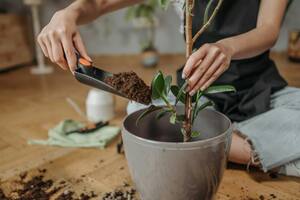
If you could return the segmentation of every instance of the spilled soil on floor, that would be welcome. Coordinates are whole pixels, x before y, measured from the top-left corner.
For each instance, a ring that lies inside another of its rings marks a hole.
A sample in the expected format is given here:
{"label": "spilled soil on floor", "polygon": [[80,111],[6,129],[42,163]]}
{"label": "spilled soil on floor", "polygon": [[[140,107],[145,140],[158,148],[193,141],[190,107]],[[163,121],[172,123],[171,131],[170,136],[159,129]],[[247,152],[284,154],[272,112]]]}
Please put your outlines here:
{"label": "spilled soil on floor", "polygon": [[[97,194],[93,191],[88,191],[88,193],[86,189],[83,189],[84,192],[79,193],[71,188],[71,184],[63,180],[59,181],[55,181],[52,179],[46,177],[47,169],[42,169],[33,175],[26,172],[20,174],[18,179],[11,181],[7,183],[9,187],[4,187],[0,181],[0,200],[92,200],[96,199],[101,200],[137,200],[136,195],[136,191],[129,184],[125,183],[121,186],[110,192],[103,194]],[[80,178],[75,180],[75,184],[84,181]],[[86,177],[84,175],[80,177]]]}

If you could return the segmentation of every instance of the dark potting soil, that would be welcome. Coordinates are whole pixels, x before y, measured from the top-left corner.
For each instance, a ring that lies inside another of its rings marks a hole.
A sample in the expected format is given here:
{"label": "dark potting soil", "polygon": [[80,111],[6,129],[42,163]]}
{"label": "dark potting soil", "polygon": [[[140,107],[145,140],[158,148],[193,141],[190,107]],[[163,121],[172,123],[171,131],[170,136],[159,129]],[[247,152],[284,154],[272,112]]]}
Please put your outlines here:
{"label": "dark potting soil", "polygon": [[97,196],[92,190],[89,194],[85,193],[81,193],[79,197],[75,197],[75,192],[71,190],[66,190],[62,192],[62,189],[67,186],[63,184],[67,183],[64,181],[60,181],[56,187],[52,179],[45,179],[44,176],[47,170],[42,168],[42,170],[38,170],[39,174],[30,178],[26,182],[25,180],[28,175],[27,172],[23,173],[19,175],[20,180],[13,182],[20,184],[20,189],[15,190],[10,193],[5,195],[2,188],[0,188],[0,200],[49,200],[55,198],[55,200],[89,200]]}
{"label": "dark potting soil", "polygon": [[138,76],[135,72],[131,71],[132,72],[125,72],[114,74],[110,77],[106,77],[103,82],[105,82],[124,94],[127,95],[128,98],[141,103],[145,104],[149,104],[151,101],[151,91],[150,87],[146,85],[144,81],[140,78]]}
{"label": "dark potting soil", "polygon": [[112,192],[105,193],[105,194],[102,198],[102,200],[137,200],[136,196],[135,198],[136,191],[133,189],[123,191],[125,190],[123,190],[117,189]]}
{"label": "dark potting soil", "polygon": [[9,200],[7,196],[6,198],[6,196],[1,188],[0,189],[0,200]]}

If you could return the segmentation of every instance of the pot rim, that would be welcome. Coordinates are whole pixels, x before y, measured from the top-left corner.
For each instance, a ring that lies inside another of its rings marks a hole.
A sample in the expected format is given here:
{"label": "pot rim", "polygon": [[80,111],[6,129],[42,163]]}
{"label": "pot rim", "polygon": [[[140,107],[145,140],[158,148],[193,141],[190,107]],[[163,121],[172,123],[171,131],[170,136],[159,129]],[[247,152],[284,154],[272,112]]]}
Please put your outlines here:
{"label": "pot rim", "polygon": [[[199,145],[204,146],[214,143],[221,140],[222,138],[226,137],[227,134],[231,133],[233,126],[231,121],[227,116],[222,113],[212,109],[207,109],[207,108],[204,110],[208,110],[222,116],[229,124],[228,128],[217,136],[201,140],[194,141],[188,142],[164,142],[143,138],[139,136],[135,135],[128,130],[126,129],[125,125],[124,125],[127,118],[131,115],[139,111],[141,110],[139,110],[134,112],[128,115],[123,119],[122,126],[122,134],[127,134],[136,140],[136,142],[140,141],[141,142],[145,145],[145,144],[157,146],[166,147],[177,148],[175,149],[182,148],[192,148],[194,147],[199,148]],[[124,132],[125,129],[125,133]]]}

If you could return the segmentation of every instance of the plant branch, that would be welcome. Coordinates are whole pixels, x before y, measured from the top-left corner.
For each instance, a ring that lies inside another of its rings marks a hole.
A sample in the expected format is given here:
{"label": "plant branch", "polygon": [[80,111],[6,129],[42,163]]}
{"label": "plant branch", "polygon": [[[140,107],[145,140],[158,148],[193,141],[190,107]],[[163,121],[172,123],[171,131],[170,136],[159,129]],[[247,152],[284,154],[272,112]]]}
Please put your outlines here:
{"label": "plant branch", "polygon": [[224,0],[218,0],[218,3],[209,19],[208,20],[194,36],[193,35],[192,43],[194,43],[198,38],[209,26],[216,15],[223,1]]}
{"label": "plant branch", "polygon": [[162,99],[166,104],[169,109],[173,111],[171,112],[176,112],[176,110],[174,108],[163,94],[161,97]]}
{"label": "plant branch", "polygon": [[[194,1],[192,0],[186,0],[185,12],[185,24],[186,44],[186,59],[188,59],[192,53],[193,44],[192,37],[192,12],[191,8],[193,8],[194,4],[193,6]],[[191,117],[192,113],[192,102],[191,97],[188,92],[187,94],[186,92],[185,103],[185,110],[184,133],[184,142],[186,142],[190,140],[191,138],[192,121]]]}

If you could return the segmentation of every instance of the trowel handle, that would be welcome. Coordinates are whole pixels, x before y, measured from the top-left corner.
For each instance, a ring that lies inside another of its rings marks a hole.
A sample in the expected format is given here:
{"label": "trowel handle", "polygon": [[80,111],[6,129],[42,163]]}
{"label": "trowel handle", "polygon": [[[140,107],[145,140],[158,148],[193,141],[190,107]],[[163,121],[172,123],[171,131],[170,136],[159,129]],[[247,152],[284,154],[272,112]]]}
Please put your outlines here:
{"label": "trowel handle", "polygon": [[89,61],[81,56],[77,49],[75,49],[75,52],[77,60],[77,68],[81,68],[84,69],[88,68],[92,66],[92,62]]}

